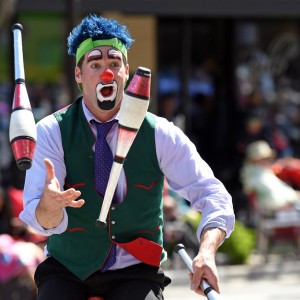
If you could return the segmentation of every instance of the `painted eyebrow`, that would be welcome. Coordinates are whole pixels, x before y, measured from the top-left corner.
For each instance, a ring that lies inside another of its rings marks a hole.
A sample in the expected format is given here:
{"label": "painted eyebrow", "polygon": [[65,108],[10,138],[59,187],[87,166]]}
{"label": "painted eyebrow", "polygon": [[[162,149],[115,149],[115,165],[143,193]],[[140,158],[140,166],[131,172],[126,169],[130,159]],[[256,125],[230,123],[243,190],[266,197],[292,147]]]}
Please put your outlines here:
{"label": "painted eyebrow", "polygon": [[108,57],[109,58],[121,60],[122,59],[122,55],[121,52],[114,49],[109,49],[107,53]]}
{"label": "painted eyebrow", "polygon": [[121,61],[122,60],[120,56],[114,55],[108,55],[108,58],[112,59],[116,59]]}
{"label": "painted eyebrow", "polygon": [[96,49],[97,50],[93,50],[88,54],[87,61],[90,62],[90,61],[102,59],[102,52],[100,50]]}
{"label": "painted eyebrow", "polygon": [[92,55],[94,56],[89,56],[87,59],[88,62],[102,59],[102,55]]}
{"label": "painted eyebrow", "polygon": [[108,54],[108,58],[113,59],[115,59],[122,60],[120,56],[121,55],[115,54]]}

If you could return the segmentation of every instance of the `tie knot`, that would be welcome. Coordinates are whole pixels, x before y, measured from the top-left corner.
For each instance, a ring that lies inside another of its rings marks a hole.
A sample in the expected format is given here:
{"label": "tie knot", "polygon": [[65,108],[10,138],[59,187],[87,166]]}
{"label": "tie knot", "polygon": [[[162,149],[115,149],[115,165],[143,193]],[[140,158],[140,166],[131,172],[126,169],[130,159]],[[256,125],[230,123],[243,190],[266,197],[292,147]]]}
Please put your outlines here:
{"label": "tie knot", "polygon": [[101,123],[98,122],[94,120],[92,120],[92,123],[95,124],[97,130],[97,134],[103,137],[106,137],[108,133],[111,129],[114,124],[115,122],[116,124],[117,120],[113,120],[109,122]]}

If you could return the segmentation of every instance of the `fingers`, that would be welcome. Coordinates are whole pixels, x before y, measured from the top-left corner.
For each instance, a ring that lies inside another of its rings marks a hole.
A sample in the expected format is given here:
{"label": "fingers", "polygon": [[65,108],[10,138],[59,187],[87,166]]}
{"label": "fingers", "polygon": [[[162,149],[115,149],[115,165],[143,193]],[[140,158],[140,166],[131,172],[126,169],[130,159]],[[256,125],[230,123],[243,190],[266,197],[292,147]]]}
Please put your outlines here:
{"label": "fingers", "polygon": [[76,208],[78,208],[82,207],[85,202],[83,199],[76,200],[81,194],[81,192],[72,188],[68,189],[68,190],[61,192],[61,196],[64,200],[64,206],[68,206]]}
{"label": "fingers", "polygon": [[218,277],[214,276],[214,274],[213,274],[208,278],[207,279],[207,280],[210,284],[213,289],[218,293],[220,293],[220,290],[219,281]]}
{"label": "fingers", "polygon": [[[189,275],[191,283],[191,290],[192,290],[198,294],[201,295],[205,296],[204,290],[206,288],[210,286],[211,286],[211,288],[219,294],[220,294],[220,292],[219,287],[215,288],[208,279],[207,279],[203,277],[200,282],[199,285],[195,285],[194,287],[193,279],[193,275],[191,272]],[[206,281],[206,284],[203,286],[204,281]],[[202,289],[203,287],[204,289]]]}
{"label": "fingers", "polygon": [[204,295],[200,285],[200,284],[204,278],[218,294],[219,293],[220,293],[219,283],[219,279],[217,273],[216,267],[214,263],[209,260],[204,263],[203,260],[200,264],[198,259],[198,261],[194,261],[193,268],[194,272],[189,274],[189,275],[191,283],[190,289],[201,295]]}
{"label": "fingers", "polygon": [[71,207],[75,208],[79,208],[83,206],[85,202],[83,199],[81,199],[79,200],[70,202],[69,205]]}
{"label": "fingers", "polygon": [[196,291],[199,289],[201,290],[200,287],[200,283],[202,278],[204,274],[204,269],[206,266],[201,256],[199,260],[197,260],[197,257],[195,257],[193,263],[193,273],[190,273],[191,284],[190,289]]}
{"label": "fingers", "polygon": [[198,294],[203,295],[204,297],[204,292],[202,290],[200,286],[200,280],[202,279],[197,279],[197,278],[193,273],[189,273],[190,283],[191,281],[190,289],[197,293]]}
{"label": "fingers", "polygon": [[71,201],[77,199],[81,194],[81,192],[74,189],[75,188],[71,188],[67,190],[61,192],[61,196],[67,201]]}
{"label": "fingers", "polygon": [[63,208],[68,206],[76,208],[80,208],[85,203],[83,199],[77,200],[81,193],[81,192],[73,188],[63,191],[60,190],[60,185],[55,175],[54,166],[50,159],[46,158],[45,157],[44,162],[46,170],[46,174],[44,194],[43,200],[46,204],[52,208],[55,207]]}
{"label": "fingers", "polygon": [[54,166],[50,159],[46,158],[45,157],[44,162],[46,169],[46,183],[50,183],[55,177]]}

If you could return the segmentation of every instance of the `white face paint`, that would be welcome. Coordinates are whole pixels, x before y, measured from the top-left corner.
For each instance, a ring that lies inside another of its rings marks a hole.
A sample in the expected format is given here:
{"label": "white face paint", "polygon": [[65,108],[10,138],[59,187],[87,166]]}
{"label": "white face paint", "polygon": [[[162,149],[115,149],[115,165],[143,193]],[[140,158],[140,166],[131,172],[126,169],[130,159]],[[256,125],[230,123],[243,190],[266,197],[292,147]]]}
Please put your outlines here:
{"label": "white face paint", "polygon": [[108,52],[108,56],[111,58],[118,58],[122,59],[122,53],[120,51],[113,48],[111,49],[109,49]]}
{"label": "white face paint", "polygon": [[[124,92],[124,86],[127,78],[126,67],[123,62],[123,57],[121,52],[113,48],[109,48],[108,46],[102,46],[104,47],[94,49],[87,53],[87,63],[82,65],[86,68],[83,73],[85,82],[83,89],[84,91],[86,87],[85,95],[88,100],[88,91],[89,93],[91,102],[96,98],[98,107],[102,110],[112,110],[118,107],[122,99]],[[89,88],[93,87],[94,84],[94,96]]]}
{"label": "white face paint", "polygon": [[[106,84],[101,83],[97,84],[96,89],[96,93],[98,101],[99,99],[100,104],[108,101],[113,102],[116,98],[118,89],[118,85],[116,81],[115,80],[111,83]],[[122,60],[122,53],[118,50],[112,48],[107,51],[107,57],[110,59],[117,59]],[[96,57],[99,57],[99,54],[95,53],[92,53],[92,55],[96,55]],[[102,52],[101,55],[102,57]]]}
{"label": "white face paint", "polygon": [[93,49],[95,50],[90,51],[87,57],[88,61],[100,59],[102,58],[102,54],[101,50],[97,49]]}

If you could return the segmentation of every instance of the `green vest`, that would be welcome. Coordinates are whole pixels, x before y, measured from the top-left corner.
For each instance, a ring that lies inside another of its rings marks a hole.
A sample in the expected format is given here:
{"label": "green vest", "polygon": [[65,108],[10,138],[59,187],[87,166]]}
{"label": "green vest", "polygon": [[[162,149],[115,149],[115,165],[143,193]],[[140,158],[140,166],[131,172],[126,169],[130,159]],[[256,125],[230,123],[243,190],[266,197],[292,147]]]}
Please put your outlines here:
{"label": "green vest", "polygon": [[86,278],[103,265],[109,253],[111,244],[115,243],[143,262],[158,267],[166,254],[162,247],[163,243],[162,229],[163,225],[162,206],[163,174],[159,167],[156,154],[154,132],[155,116],[148,112],[144,121],[125,160],[124,165],[127,187],[127,194],[122,204],[112,205],[109,212],[106,228],[96,227],[95,222],[99,215],[102,204],[103,198],[96,193],[94,183],[94,153],[92,149],[95,139],[89,124],[83,113],[81,100],[77,100],[71,105],[62,110],[54,113],[60,127],[66,169],[65,190],[72,187],[81,191],[81,198],[85,200],[85,204],[80,208],[67,207],[68,221],[68,228],[63,234],[49,236],[47,247],[50,254],[82,280]]}

